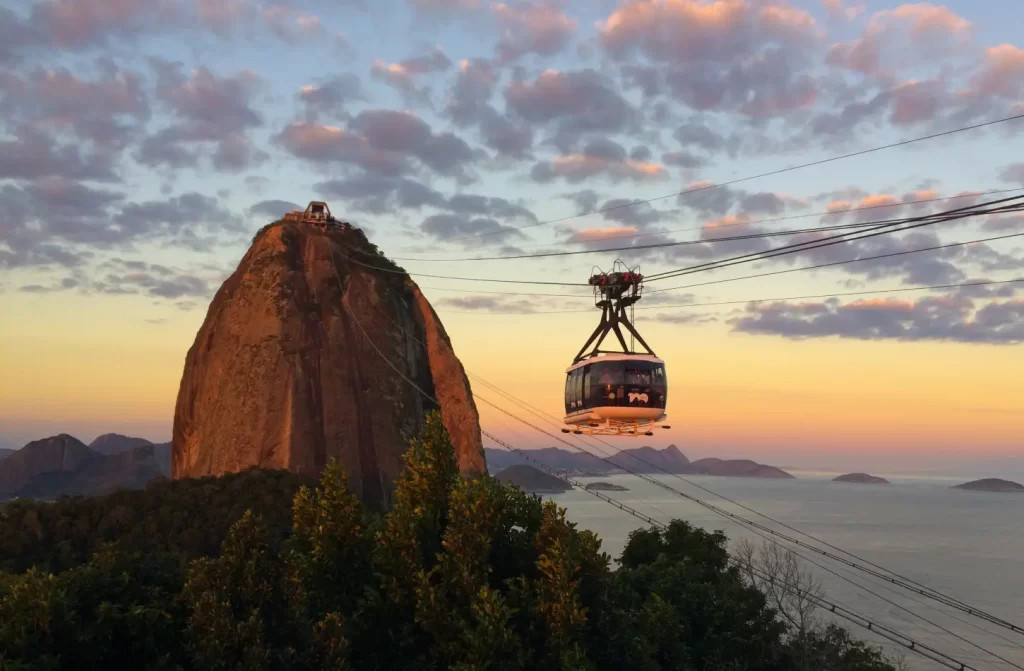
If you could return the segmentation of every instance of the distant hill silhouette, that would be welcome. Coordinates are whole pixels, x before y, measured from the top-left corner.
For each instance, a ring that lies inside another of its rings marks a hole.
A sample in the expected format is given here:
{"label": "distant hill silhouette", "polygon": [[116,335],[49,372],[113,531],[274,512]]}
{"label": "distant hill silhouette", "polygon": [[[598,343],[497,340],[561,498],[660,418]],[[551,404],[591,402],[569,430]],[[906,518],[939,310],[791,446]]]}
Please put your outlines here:
{"label": "distant hill silhouette", "polygon": [[841,475],[833,479],[834,482],[841,482],[863,484],[890,484],[887,479],[860,472]]}
{"label": "distant hill silhouette", "polygon": [[131,450],[141,446],[153,445],[150,441],[142,438],[125,436],[120,434],[113,433],[109,433],[97,437],[88,447],[95,451],[105,455],[112,455]]}
{"label": "distant hill silhouette", "polygon": [[0,448],[0,461],[13,454],[17,451],[13,450],[4,448]]}
{"label": "distant hill silhouette", "polygon": [[15,498],[30,498],[49,499],[64,495],[97,495],[121,488],[136,489],[144,487],[151,479],[170,476],[170,443],[155,445],[146,440],[110,434],[97,439],[100,447],[111,451],[108,455],[89,447],[73,436],[62,434],[31,442],[22,448],[7,455],[0,473],[0,500]]}
{"label": "distant hill silhouette", "polygon": [[526,492],[535,493],[560,493],[571,490],[571,486],[564,481],[529,465],[513,465],[499,471],[494,477],[502,482],[516,485]]}
{"label": "distant hill silhouette", "polygon": [[[624,471],[612,465],[622,466],[631,471],[646,474],[670,473],[677,474],[697,474],[735,477],[794,478],[791,474],[772,466],[765,465],[749,460],[724,460],[716,458],[706,458],[691,462],[674,444],[660,450],[649,446],[626,449],[616,453],[606,448],[600,453],[596,449],[590,454],[551,447],[530,451],[531,456],[551,469],[583,475],[606,475]],[[514,453],[499,449],[485,448],[488,469],[493,473],[512,465],[525,464],[525,460]],[[606,462],[595,454],[609,454]]]}
{"label": "distant hill silhouette", "polygon": [[1024,492],[1024,485],[1011,481],[995,478],[985,478],[957,485],[951,488],[976,491],[999,492]]}

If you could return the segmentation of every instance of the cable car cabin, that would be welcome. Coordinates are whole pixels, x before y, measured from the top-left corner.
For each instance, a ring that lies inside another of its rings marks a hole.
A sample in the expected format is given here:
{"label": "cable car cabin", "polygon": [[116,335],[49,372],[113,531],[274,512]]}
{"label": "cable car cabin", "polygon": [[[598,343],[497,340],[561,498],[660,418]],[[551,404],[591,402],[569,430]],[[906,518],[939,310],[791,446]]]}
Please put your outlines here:
{"label": "cable car cabin", "polygon": [[610,353],[581,361],[567,368],[565,392],[565,423],[576,427],[586,433],[652,435],[648,428],[666,416],[667,388],[666,368],[662,360],[652,355]]}

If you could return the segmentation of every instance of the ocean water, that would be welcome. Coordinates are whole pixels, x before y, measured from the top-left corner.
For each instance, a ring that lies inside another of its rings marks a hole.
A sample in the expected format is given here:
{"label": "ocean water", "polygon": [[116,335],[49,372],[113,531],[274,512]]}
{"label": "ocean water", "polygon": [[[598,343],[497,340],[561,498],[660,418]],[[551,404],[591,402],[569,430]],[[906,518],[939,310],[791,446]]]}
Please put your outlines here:
{"label": "ocean water", "polygon": [[[970,478],[886,476],[890,485],[862,485],[830,482],[834,474],[792,471],[798,480],[786,480],[685,476],[688,480],[910,579],[1019,626],[1024,626],[1024,494],[975,492],[949,488]],[[821,580],[827,599],[942,652],[978,670],[1024,668],[1024,635],[973,617],[812,552],[798,550],[807,557],[898,605],[891,605],[851,583],[804,562],[805,567]],[[742,526],[660,487],[629,474],[578,479],[582,482],[607,481],[630,488],[624,492],[601,492],[662,522],[678,517],[707,530],[722,529],[732,542],[741,538],[765,542]],[[548,497],[567,509],[567,516],[581,527],[591,529],[601,537],[603,550],[617,559],[631,531],[645,523],[587,493],[575,490]],[[674,477],[660,473],[653,477],[676,489],[801,540],[813,542]],[[910,670],[946,669],[851,623],[844,623],[855,634],[890,651],[902,650]],[[958,635],[1014,663],[1003,662],[960,639]],[[899,608],[901,606],[952,632],[948,633]]]}

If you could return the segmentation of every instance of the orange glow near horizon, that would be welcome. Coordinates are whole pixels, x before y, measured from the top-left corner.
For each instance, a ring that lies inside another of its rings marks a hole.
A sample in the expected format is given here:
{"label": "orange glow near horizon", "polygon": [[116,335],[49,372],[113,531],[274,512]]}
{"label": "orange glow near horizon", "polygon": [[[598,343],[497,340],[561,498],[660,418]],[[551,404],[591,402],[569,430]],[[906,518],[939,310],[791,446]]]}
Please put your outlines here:
{"label": "orange glow near horizon", "polygon": [[[669,368],[669,430],[645,440],[657,446],[673,443],[703,454],[722,452],[756,458],[761,451],[779,448],[811,454],[832,450],[870,454],[955,452],[991,456],[1020,455],[1024,444],[1024,386],[1024,357],[1013,356],[1014,348],[963,344],[822,339],[801,341],[733,334],[723,324],[675,325],[637,318],[642,333]],[[184,359],[206,310],[197,310],[159,324],[145,322],[146,302],[126,309],[126,298],[97,299],[84,308],[69,296],[62,308],[0,325],[0,419],[5,427],[22,423],[86,424],[114,431],[125,425],[165,426],[163,435],[146,436],[154,440],[169,440],[173,412]],[[478,397],[494,402],[562,437],[557,427],[523,411],[480,382],[475,375],[561,420],[564,370],[593,327],[596,314],[561,314],[556,322],[545,316],[447,313],[442,304],[437,308]],[[554,439],[531,430],[482,402],[478,403],[483,424],[498,433],[513,429],[528,439],[527,447],[555,445]],[[21,315],[31,309],[32,298],[18,296],[9,301]]]}

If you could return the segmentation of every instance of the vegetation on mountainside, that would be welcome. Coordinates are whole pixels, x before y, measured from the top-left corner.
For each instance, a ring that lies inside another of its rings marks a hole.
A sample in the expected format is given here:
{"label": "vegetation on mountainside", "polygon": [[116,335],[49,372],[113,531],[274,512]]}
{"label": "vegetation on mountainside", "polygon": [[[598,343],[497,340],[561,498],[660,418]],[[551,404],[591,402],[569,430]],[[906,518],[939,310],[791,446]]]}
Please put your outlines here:
{"label": "vegetation on mountainside", "polygon": [[[281,510],[290,491],[284,475],[255,473],[152,487],[141,493],[135,515],[175,519],[197,512],[190,498],[211,511],[189,523],[221,522],[245,505],[215,554],[185,547],[177,524],[156,524],[148,535],[134,533],[144,521],[101,526],[110,545],[65,554],[60,542],[35,551],[38,566],[67,568],[56,574],[37,568],[0,575],[0,669],[142,668],[153,669],[644,669],[815,669],[888,671],[894,668],[878,653],[834,627],[796,632],[788,619],[770,606],[766,595],[730,564],[725,537],[676,520],[667,528],[634,531],[615,571],[595,535],[568,522],[563,509],[486,476],[472,481],[460,478],[449,437],[436,411],[408,453],[391,512],[373,515],[348,491],[346,474],[332,461],[316,488],[302,487],[292,496],[290,534],[281,534],[280,513],[251,491],[262,476]],[[114,509],[107,503],[77,499],[59,502],[63,515],[29,527],[62,538],[93,531]]]}

